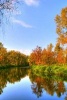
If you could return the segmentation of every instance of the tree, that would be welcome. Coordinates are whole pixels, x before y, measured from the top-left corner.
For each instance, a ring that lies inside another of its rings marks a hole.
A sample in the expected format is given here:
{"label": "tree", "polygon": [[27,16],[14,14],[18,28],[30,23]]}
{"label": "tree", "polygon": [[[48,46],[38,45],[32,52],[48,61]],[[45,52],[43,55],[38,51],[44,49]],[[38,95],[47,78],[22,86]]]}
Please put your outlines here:
{"label": "tree", "polygon": [[67,7],[66,7],[62,9],[60,15],[56,15],[55,19],[56,23],[56,31],[58,35],[58,42],[62,44],[66,44],[67,42]]}
{"label": "tree", "polygon": [[36,64],[37,65],[41,64],[41,55],[42,51],[41,47],[37,46],[32,52],[29,59],[29,64],[31,65]]}
{"label": "tree", "polygon": [[56,63],[61,64],[61,63],[65,63],[65,61],[64,50],[60,45],[60,43],[57,43],[54,50],[55,59]]}
{"label": "tree", "polygon": [[54,52],[58,54],[59,51],[64,49],[60,46],[60,43],[56,43],[55,47]]}
{"label": "tree", "polygon": [[18,0],[0,0],[0,23],[1,25],[2,21],[4,15],[6,11],[9,12],[10,12],[14,10],[15,10],[15,4],[18,3]]}
{"label": "tree", "polygon": [[53,46],[53,44],[51,42],[47,47],[47,51],[48,51],[52,52]]}
{"label": "tree", "polygon": [[45,48],[42,50],[41,61],[42,65],[45,65],[46,63],[46,54],[47,52]]}
{"label": "tree", "polygon": [[11,50],[13,51],[9,51],[7,54],[7,64],[13,66],[24,66],[28,65],[27,58],[27,56],[17,51]]}
{"label": "tree", "polygon": [[41,63],[43,65],[49,65],[54,63],[55,62],[54,57],[54,52],[50,50],[52,49],[49,50],[47,49],[44,49],[42,50]]}
{"label": "tree", "polygon": [[45,60],[46,64],[53,64],[54,62],[54,52],[52,51],[53,47],[52,43],[50,43],[47,47],[46,52],[47,50],[46,55],[46,59]]}
{"label": "tree", "polygon": [[67,47],[64,51],[65,59],[65,63],[67,63]]}
{"label": "tree", "polygon": [[[0,66],[4,66],[6,64],[7,56],[7,52],[6,47],[5,49],[3,45],[0,41]],[[6,60],[5,61],[5,59],[6,59]]]}
{"label": "tree", "polygon": [[3,45],[0,41],[0,49],[3,48]]}

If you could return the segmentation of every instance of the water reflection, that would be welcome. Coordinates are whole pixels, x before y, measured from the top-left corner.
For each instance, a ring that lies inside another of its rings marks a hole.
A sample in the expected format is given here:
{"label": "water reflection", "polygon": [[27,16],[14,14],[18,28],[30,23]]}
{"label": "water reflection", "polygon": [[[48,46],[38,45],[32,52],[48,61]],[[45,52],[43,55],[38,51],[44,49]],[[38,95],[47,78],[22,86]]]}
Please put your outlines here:
{"label": "water reflection", "polygon": [[66,92],[67,88],[65,85],[65,82],[63,81],[67,81],[66,78],[67,77],[55,76],[48,76],[50,75],[46,76],[38,76],[34,75],[31,71],[31,74],[29,76],[32,83],[31,89],[32,87],[33,93],[34,93],[38,96],[36,97],[41,97],[44,89],[48,94],[50,94],[52,97],[56,92],[57,97],[60,97],[64,95],[65,93],[66,97],[65,95],[65,100],[67,100],[67,90]]}
{"label": "water reflection", "polygon": [[0,72],[0,95],[3,91],[3,88],[6,87],[7,82],[14,83],[21,80],[21,78],[24,78],[27,74],[27,70],[26,69],[18,68],[11,68],[7,69],[1,69]]}
{"label": "water reflection", "polygon": [[[7,91],[9,92],[4,92],[7,96],[8,93],[9,95],[12,93],[10,93],[13,86],[14,89],[14,93],[10,96],[15,95],[13,96],[14,98],[14,99],[12,98],[11,100],[13,100],[17,97],[15,96],[18,96],[16,100],[35,100],[39,99],[40,100],[45,100],[43,99],[48,100],[46,99],[52,100],[56,99],[57,100],[65,100],[63,99],[67,100],[67,86],[66,81],[67,81],[65,77],[55,76],[38,76],[34,75],[34,73],[29,69],[15,68],[12,68],[8,69],[1,69],[0,72],[0,94],[1,94],[3,98],[4,96],[3,97],[2,93],[3,95],[3,91]],[[16,95],[13,94],[16,92]],[[3,99],[1,98],[1,100],[5,100]],[[24,95],[28,94],[27,95],[27,96]],[[10,100],[11,99],[7,99],[8,100]],[[11,90],[10,88],[11,86]],[[20,87],[20,91],[19,89]]]}
{"label": "water reflection", "polygon": [[48,93],[51,95],[54,95],[55,92],[59,98],[63,93],[64,95],[64,92],[66,92],[65,86],[63,81],[57,80],[52,80],[49,78],[48,78],[34,77],[32,80],[32,89],[33,91],[38,97],[42,95],[43,89]]}

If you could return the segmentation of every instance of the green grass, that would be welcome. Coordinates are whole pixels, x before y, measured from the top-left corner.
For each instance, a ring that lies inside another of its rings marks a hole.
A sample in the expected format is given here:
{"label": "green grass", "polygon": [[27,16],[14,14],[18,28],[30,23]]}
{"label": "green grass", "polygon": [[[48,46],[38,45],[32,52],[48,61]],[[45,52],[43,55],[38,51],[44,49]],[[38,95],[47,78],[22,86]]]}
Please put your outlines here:
{"label": "green grass", "polygon": [[67,75],[67,65],[57,65],[45,66],[37,65],[33,65],[31,68],[32,72],[36,75],[42,77],[47,77],[56,78],[61,77],[63,79],[61,80],[66,80],[67,82],[67,77],[66,79]]}

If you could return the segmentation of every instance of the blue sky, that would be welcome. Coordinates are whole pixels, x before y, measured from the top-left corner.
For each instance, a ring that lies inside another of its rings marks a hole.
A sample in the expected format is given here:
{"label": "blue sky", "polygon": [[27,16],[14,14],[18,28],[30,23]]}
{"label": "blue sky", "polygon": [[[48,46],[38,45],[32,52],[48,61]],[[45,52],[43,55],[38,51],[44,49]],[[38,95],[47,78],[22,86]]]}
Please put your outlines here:
{"label": "blue sky", "polygon": [[12,14],[8,17],[9,19],[9,21],[4,23],[3,25],[3,29],[1,26],[0,31],[0,42],[2,42],[7,49],[10,50],[17,50],[22,52],[28,54],[33,50],[31,49],[35,49],[37,45],[43,48],[46,48],[51,42],[54,46],[56,43],[57,37],[56,30],[55,17],[58,14],[60,14],[61,9],[67,6],[67,0],[20,0],[21,3],[18,6],[18,10],[13,12],[13,14]]}

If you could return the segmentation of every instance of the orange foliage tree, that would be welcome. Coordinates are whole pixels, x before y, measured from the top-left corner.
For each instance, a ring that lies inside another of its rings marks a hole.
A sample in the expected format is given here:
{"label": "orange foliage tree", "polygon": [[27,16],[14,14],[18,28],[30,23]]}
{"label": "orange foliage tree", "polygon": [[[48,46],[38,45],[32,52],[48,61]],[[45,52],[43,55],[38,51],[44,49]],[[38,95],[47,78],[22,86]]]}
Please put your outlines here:
{"label": "orange foliage tree", "polygon": [[42,51],[41,47],[38,47],[38,46],[34,49],[36,50],[33,50],[29,58],[29,64],[31,65],[36,64],[37,65],[41,64],[41,55]]}

